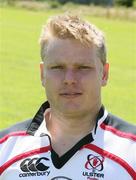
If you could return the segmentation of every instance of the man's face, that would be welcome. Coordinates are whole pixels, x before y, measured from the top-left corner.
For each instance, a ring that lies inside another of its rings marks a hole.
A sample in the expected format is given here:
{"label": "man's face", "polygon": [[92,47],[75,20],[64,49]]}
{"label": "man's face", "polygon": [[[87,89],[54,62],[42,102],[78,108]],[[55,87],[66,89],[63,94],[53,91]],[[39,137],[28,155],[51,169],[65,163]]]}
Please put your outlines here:
{"label": "man's face", "polygon": [[42,81],[45,81],[46,95],[51,107],[54,111],[62,114],[68,116],[82,116],[92,111],[96,107],[101,105],[101,86],[106,84],[107,76],[108,72],[97,57],[95,47],[90,48],[84,47],[82,44],[75,40],[63,39],[53,39],[50,43],[47,50],[44,65],[41,70],[44,71],[44,78],[42,74]]}

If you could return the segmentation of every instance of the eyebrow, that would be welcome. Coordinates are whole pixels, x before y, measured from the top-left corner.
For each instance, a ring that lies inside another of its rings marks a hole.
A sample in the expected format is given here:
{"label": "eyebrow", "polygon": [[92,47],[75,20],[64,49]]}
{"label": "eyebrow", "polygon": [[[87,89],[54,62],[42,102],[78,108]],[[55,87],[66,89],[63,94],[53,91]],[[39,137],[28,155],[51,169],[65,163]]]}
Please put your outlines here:
{"label": "eyebrow", "polygon": [[[71,65],[75,67],[80,66],[92,66],[95,64],[91,62],[90,63],[88,62],[78,62],[80,63],[77,62],[72,64]],[[51,62],[47,63],[47,66],[51,66],[58,65],[67,66],[67,63],[61,62],[62,61],[58,62],[53,62],[49,63]],[[68,64],[70,64],[69,62]]]}
{"label": "eyebrow", "polygon": [[[50,64],[66,64],[67,61],[69,65],[70,61],[71,62],[69,59],[65,60],[61,59],[63,60],[59,59],[57,60],[56,58],[55,61],[50,61],[50,60],[49,58],[46,62]],[[87,60],[89,61],[85,61],[84,58],[81,62],[79,58],[79,61],[74,62],[72,63],[76,65],[81,64],[89,64],[87,65],[92,64],[94,64],[94,60],[92,59]]]}

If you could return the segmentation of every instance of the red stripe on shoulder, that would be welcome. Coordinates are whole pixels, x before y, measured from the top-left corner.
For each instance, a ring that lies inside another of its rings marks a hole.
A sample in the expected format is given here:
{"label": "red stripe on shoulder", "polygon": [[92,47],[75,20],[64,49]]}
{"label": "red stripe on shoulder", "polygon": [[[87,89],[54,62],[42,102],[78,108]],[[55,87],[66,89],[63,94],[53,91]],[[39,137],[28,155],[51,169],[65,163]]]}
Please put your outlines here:
{"label": "red stripe on shoulder", "polygon": [[30,135],[26,133],[28,132],[24,131],[19,131],[17,132],[13,132],[8,134],[2,138],[0,140],[0,144],[4,143],[9,137],[16,136],[25,136]]}
{"label": "red stripe on shoulder", "polygon": [[101,155],[110,159],[121,165],[130,175],[134,180],[136,176],[136,171],[125,161],[119,157],[105,150],[104,150],[93,144],[88,144],[82,147],[85,148],[86,148],[94,151]]}
{"label": "red stripe on shoulder", "polygon": [[109,131],[117,135],[118,136],[125,138],[130,139],[134,141],[136,141],[136,135],[129,133],[123,132],[109,125],[105,125],[103,122],[100,126],[101,128],[107,131]]}
{"label": "red stripe on shoulder", "polygon": [[10,166],[16,162],[27,157],[38,154],[42,153],[47,152],[52,149],[51,148],[50,146],[45,146],[47,147],[44,147],[32,150],[18,155],[8,161],[0,167],[0,175]]}

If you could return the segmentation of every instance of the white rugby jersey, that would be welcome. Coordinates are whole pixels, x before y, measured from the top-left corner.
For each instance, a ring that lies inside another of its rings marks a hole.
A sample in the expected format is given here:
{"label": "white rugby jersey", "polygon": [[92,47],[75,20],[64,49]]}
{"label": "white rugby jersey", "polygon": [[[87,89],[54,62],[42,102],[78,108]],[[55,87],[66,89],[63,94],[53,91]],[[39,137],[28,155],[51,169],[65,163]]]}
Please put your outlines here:
{"label": "white rugby jersey", "polygon": [[102,107],[96,120],[96,124],[94,130],[89,134],[82,139],[71,149],[63,155],[59,157],[52,148],[50,138],[47,132],[46,128],[46,124],[44,124],[44,113],[47,107],[48,109],[50,104],[46,101],[40,108],[33,119],[16,125],[10,128],[5,130],[0,133],[0,180],[71,180],[136,180],[136,127],[127,123],[116,117],[110,114]]}

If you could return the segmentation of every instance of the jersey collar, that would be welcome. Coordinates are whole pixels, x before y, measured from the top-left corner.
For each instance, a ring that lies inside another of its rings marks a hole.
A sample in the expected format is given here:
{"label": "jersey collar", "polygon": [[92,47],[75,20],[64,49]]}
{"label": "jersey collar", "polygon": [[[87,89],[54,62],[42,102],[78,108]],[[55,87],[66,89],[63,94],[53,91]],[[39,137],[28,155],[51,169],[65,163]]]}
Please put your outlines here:
{"label": "jersey collar", "polygon": [[[28,133],[32,135],[37,136],[49,135],[49,133],[46,127],[46,121],[44,121],[44,113],[46,109],[50,108],[49,102],[47,101],[45,102],[41,105],[41,106],[32,120],[31,124],[30,125],[27,130],[27,134]],[[106,118],[108,114],[103,105],[102,105],[99,111],[98,115],[96,119],[96,124],[92,132],[92,133],[93,138],[96,133],[98,127]]]}

